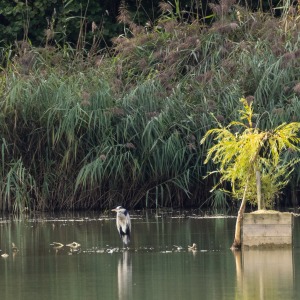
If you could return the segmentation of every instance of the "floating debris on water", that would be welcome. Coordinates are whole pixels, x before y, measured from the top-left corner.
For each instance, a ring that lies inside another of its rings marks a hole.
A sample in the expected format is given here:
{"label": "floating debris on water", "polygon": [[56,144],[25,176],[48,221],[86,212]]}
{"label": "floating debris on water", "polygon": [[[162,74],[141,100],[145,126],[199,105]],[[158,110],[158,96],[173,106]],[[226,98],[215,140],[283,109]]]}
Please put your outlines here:
{"label": "floating debris on water", "polygon": [[54,242],[51,244],[49,245],[52,245],[54,249],[60,249],[64,247],[64,244],[63,244],[59,242]]}
{"label": "floating debris on water", "polygon": [[107,253],[113,254],[112,253],[120,251],[119,250],[119,248],[114,248],[112,249],[107,249]]}
{"label": "floating debris on water", "polygon": [[179,251],[183,250],[183,247],[182,246],[172,245],[177,249],[175,250]]}
{"label": "floating debris on water", "polygon": [[71,249],[76,249],[80,247],[81,245],[80,244],[76,242],[72,242],[72,243],[65,245],[68,247],[73,248]]}
{"label": "floating debris on water", "polygon": [[72,243],[65,245],[70,248],[69,250],[69,254],[78,253],[82,252],[81,251],[80,246],[81,246],[80,244],[76,242],[72,242]]}
{"label": "floating debris on water", "polygon": [[192,216],[188,216],[188,218],[195,219],[224,219],[233,218],[237,218],[236,216],[220,215],[207,215],[203,216],[193,215]]}

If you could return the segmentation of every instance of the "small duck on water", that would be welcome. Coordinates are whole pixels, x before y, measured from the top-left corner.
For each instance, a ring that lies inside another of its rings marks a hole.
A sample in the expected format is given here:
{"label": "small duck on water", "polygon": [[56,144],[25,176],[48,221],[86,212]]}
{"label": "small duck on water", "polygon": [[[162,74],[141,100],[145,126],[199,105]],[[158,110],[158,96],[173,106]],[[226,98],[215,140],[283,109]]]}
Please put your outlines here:
{"label": "small duck on water", "polygon": [[15,244],[15,243],[12,242],[12,251],[14,252],[18,252],[19,250]]}
{"label": "small duck on water", "polygon": [[188,250],[192,251],[196,251],[197,250],[197,246],[196,243],[193,243],[192,246],[188,246]]}

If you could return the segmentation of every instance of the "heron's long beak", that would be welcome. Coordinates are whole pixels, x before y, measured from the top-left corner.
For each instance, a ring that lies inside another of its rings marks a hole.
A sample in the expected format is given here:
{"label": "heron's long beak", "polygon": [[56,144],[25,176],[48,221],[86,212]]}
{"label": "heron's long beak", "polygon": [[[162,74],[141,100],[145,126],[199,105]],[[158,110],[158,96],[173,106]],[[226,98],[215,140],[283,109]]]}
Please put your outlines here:
{"label": "heron's long beak", "polygon": [[112,209],[111,211],[116,211],[114,212],[118,211],[116,209]]}

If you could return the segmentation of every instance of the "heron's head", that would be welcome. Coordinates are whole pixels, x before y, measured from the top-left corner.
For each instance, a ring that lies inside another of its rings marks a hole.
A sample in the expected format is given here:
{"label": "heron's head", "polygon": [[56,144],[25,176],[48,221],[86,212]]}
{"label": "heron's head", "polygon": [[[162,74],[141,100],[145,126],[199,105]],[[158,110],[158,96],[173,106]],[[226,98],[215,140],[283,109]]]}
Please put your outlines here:
{"label": "heron's head", "polygon": [[113,209],[112,210],[112,211],[119,212],[125,210],[122,206],[119,206]]}

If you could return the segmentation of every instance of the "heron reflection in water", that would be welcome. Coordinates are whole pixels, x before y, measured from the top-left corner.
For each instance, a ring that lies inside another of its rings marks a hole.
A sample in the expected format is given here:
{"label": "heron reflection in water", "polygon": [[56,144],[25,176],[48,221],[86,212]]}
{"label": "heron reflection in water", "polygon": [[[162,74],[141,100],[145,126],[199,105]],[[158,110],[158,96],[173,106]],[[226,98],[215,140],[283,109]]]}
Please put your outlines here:
{"label": "heron reflection in water", "polygon": [[122,257],[119,258],[118,267],[118,292],[119,300],[130,299],[132,299],[132,263],[130,255],[130,253],[126,250],[125,252],[124,250]]}
{"label": "heron reflection in water", "polygon": [[119,234],[125,246],[127,246],[128,245],[130,241],[131,231],[131,223],[129,214],[127,210],[121,206],[119,206],[114,209],[111,210],[114,211],[117,213],[116,218],[116,223]]}

